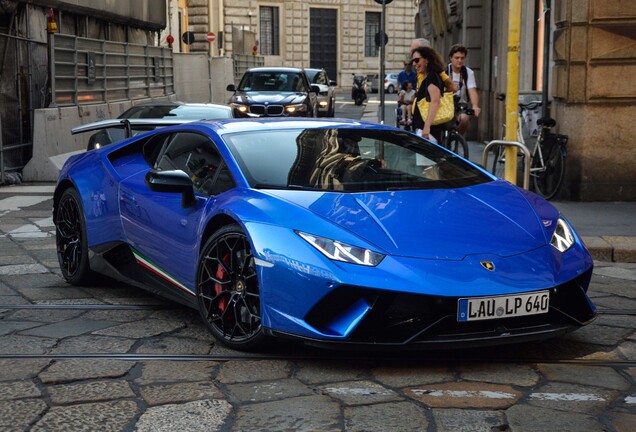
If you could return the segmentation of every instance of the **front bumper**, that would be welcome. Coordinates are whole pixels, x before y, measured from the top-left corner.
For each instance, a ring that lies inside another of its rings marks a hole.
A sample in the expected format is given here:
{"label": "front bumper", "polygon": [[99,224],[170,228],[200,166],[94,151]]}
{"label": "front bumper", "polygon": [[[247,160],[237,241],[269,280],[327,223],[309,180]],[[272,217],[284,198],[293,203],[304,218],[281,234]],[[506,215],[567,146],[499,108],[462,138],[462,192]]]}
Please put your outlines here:
{"label": "front bumper", "polygon": [[312,308],[305,321],[320,333],[336,335],[339,331],[342,322],[350,322],[353,315],[363,315],[349,336],[343,339],[335,338],[331,340],[297,335],[271,330],[272,335],[300,339],[308,344],[326,346],[371,348],[375,347],[403,349],[416,348],[461,348],[494,345],[545,339],[557,336],[574,330],[593,321],[596,317],[596,308],[585,292],[593,270],[589,270],[578,277],[566,283],[550,288],[550,304],[548,313],[535,315],[470,322],[457,322],[457,305],[459,297],[445,297],[382,291],[350,286],[339,286]]}

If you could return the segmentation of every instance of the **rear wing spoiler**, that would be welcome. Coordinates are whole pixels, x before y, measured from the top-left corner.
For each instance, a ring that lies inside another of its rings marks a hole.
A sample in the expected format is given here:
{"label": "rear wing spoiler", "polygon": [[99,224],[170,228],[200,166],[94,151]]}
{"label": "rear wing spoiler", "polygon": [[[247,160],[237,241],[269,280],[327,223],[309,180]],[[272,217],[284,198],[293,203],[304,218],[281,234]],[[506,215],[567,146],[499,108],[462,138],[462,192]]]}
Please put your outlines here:
{"label": "rear wing spoiler", "polygon": [[70,132],[74,135],[80,133],[100,130],[110,128],[121,128],[125,129],[126,135],[127,138],[132,136],[132,130],[136,127],[162,127],[181,124],[191,122],[197,120],[190,120],[176,119],[172,120],[160,119],[110,119],[90,123],[72,128]]}

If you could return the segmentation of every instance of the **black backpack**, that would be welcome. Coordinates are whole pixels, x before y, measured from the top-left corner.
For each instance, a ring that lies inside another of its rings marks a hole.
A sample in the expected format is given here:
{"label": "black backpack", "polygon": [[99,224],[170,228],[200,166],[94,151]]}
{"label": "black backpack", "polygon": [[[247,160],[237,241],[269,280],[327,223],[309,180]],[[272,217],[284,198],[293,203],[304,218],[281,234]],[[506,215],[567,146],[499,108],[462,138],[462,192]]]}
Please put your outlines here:
{"label": "black backpack", "polygon": [[[468,74],[466,66],[462,66],[461,70],[460,71],[460,75],[459,92],[461,92],[462,86],[462,85],[466,85],[468,77]],[[449,63],[447,66],[447,72],[448,76],[452,79],[452,65]],[[466,94],[467,102],[470,102],[470,94],[467,89]]]}

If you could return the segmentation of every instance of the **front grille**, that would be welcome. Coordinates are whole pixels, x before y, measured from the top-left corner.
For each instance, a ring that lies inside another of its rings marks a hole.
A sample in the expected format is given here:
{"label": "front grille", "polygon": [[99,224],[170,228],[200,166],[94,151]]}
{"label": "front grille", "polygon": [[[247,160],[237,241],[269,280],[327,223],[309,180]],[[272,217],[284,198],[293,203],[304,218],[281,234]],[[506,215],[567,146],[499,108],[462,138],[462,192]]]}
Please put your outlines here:
{"label": "front grille", "polygon": [[595,317],[595,307],[588,300],[583,291],[589,282],[591,270],[573,280],[550,289],[550,310],[547,314],[471,322],[457,322],[456,318],[458,297],[447,297],[374,290],[360,287],[342,286],[334,290],[319,302],[305,318],[308,323],[318,329],[328,329],[340,313],[355,302],[362,299],[372,307],[349,337],[348,342],[373,343],[414,343],[459,340],[476,340],[506,333],[517,334],[535,334],[544,330],[584,325]]}
{"label": "front grille", "polygon": [[280,116],[283,114],[284,108],[282,105],[267,105],[269,106],[261,105],[250,105],[250,113],[261,116]]}

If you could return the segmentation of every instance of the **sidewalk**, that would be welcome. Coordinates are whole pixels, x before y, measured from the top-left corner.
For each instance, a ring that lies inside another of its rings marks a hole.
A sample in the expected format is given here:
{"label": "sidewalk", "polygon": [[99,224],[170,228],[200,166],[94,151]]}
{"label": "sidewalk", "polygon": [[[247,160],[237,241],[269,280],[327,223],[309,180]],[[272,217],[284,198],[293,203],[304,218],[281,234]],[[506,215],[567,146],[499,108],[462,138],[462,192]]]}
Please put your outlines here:
{"label": "sidewalk", "polygon": [[[636,202],[585,202],[563,201],[550,201],[554,206],[570,221],[588,248],[594,259],[598,261],[613,262],[636,263]],[[379,101],[372,99],[366,105],[362,120],[375,123],[379,123]],[[484,144],[472,140],[469,144],[470,161],[481,165]],[[387,100],[385,104],[385,124],[391,126],[395,125],[394,109],[395,101]]]}

